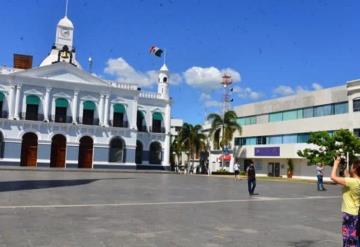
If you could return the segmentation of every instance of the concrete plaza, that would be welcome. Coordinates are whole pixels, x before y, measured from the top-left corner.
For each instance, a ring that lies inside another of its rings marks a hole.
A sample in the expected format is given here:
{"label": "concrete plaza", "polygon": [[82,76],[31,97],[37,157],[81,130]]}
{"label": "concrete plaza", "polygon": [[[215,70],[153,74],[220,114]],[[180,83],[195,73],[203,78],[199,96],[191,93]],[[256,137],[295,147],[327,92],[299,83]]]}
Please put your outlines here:
{"label": "concrete plaza", "polygon": [[327,192],[317,192],[315,184],[264,181],[258,180],[256,191],[260,195],[248,197],[246,181],[235,182],[233,179],[216,177],[145,173],[95,172],[13,171],[0,170],[0,247],[12,246],[82,246],[86,247],[95,246],[190,246],[232,246],[251,247],[255,246],[278,247],[289,246],[302,247],[341,246],[340,188],[329,184]]}

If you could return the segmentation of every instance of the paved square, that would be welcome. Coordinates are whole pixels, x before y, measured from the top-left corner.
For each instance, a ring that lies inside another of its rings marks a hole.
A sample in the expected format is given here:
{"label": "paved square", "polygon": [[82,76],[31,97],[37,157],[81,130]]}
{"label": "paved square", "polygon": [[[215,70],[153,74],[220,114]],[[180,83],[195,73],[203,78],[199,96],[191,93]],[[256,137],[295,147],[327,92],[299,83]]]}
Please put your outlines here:
{"label": "paved square", "polygon": [[165,174],[78,172],[16,171],[1,170],[0,175],[0,247],[9,246],[85,246],[163,246],[233,246],[250,247],[257,246],[336,247],[341,246],[340,187],[329,185],[327,192],[317,192],[315,184],[268,182],[259,180],[256,190],[260,195],[250,198],[247,193],[246,181],[236,182],[232,179],[202,176],[192,176]]}

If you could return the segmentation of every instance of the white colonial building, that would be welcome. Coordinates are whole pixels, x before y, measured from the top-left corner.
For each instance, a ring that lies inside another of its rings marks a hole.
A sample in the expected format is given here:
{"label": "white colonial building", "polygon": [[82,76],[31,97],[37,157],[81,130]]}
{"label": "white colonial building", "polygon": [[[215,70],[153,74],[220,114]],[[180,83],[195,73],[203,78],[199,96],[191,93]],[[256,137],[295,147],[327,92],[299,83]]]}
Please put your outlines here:
{"label": "white colonial building", "polygon": [[[251,160],[254,162],[258,174],[274,176],[286,176],[289,159],[294,164],[294,177],[306,178],[315,177],[315,170],[314,166],[308,166],[306,159],[302,158],[297,155],[297,151],[309,147],[308,140],[311,132],[322,131],[327,131],[330,133],[340,129],[348,129],[360,137],[360,80],[348,81],[345,85],[279,98],[261,102],[237,106],[233,108],[237,114],[239,123],[242,127],[242,135],[236,133],[232,142],[231,155],[228,156],[230,162],[225,162],[225,168],[232,172],[234,160],[239,160],[243,170]],[[213,150],[210,155],[209,162],[210,167],[213,171],[221,168],[220,163],[221,150]],[[208,129],[211,125],[207,124],[204,129]],[[326,174],[330,175],[330,169],[327,169]]]}
{"label": "white colonial building", "polygon": [[169,169],[170,125],[170,117],[171,111],[168,80],[169,72],[165,64],[159,70],[158,92],[143,92],[136,84],[132,84],[103,80],[83,70],[76,58],[76,52],[73,45],[74,27],[71,21],[65,16],[57,25],[55,44],[48,55],[37,68],[31,68],[26,60],[24,65],[20,58],[20,66],[15,64],[14,68],[0,68],[0,142],[1,146],[0,159],[0,165],[93,168],[142,168]]}

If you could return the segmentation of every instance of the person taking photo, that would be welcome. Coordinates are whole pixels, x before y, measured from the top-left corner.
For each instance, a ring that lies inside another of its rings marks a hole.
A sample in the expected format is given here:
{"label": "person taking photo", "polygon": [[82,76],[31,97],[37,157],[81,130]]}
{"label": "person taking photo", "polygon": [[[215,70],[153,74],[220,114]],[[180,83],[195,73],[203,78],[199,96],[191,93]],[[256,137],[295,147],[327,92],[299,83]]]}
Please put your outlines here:
{"label": "person taking photo", "polygon": [[334,162],[331,174],[331,178],[335,183],[343,186],[342,193],[342,204],[341,208],[342,216],[342,225],[343,247],[358,247],[360,246],[358,237],[359,233],[357,231],[358,217],[360,202],[360,161],[358,160],[352,163],[350,173],[347,171],[345,171],[345,177],[341,177],[337,175],[338,168],[341,162],[341,158],[337,157]]}

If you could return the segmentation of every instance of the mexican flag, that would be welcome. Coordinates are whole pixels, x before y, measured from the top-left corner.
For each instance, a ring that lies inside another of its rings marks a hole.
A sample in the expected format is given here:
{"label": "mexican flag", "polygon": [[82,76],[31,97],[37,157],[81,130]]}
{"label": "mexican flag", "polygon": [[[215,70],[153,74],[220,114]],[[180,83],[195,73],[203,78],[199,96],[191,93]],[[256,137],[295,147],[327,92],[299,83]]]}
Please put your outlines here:
{"label": "mexican flag", "polygon": [[150,51],[150,53],[158,57],[162,57],[161,56],[163,52],[163,50],[158,47],[154,46],[151,46]]}

